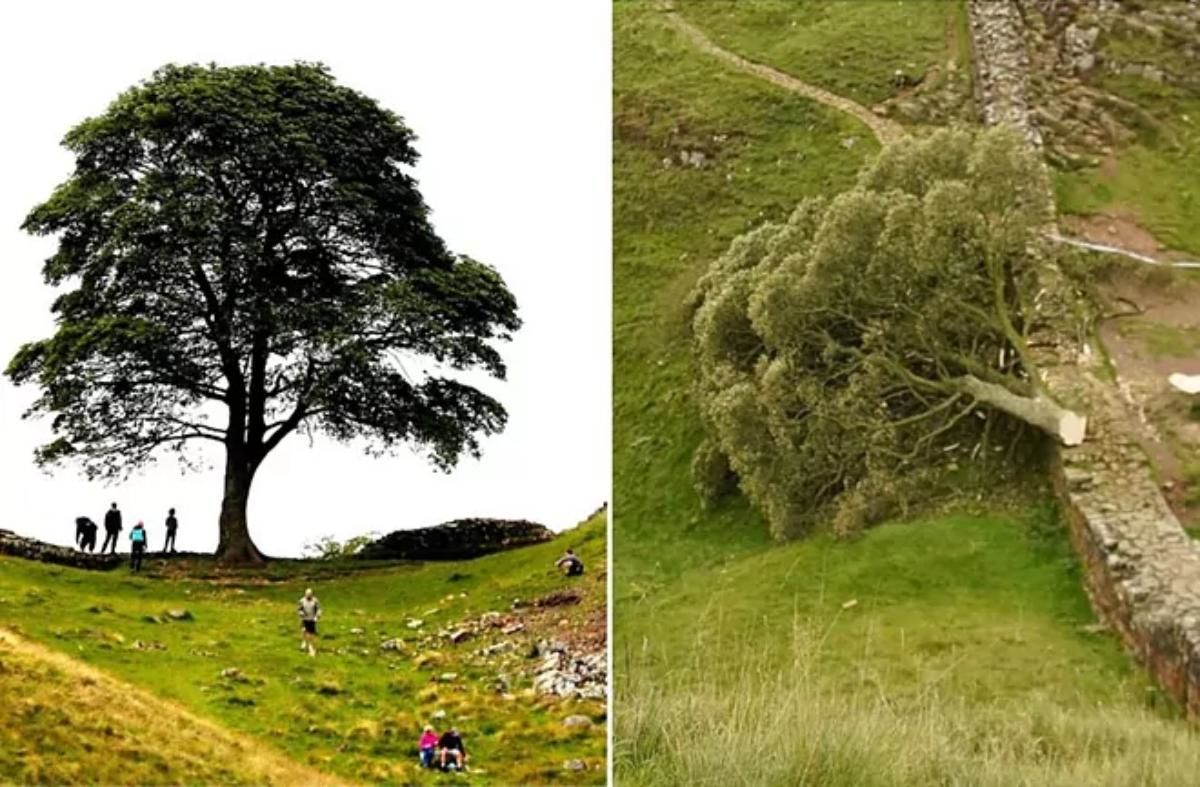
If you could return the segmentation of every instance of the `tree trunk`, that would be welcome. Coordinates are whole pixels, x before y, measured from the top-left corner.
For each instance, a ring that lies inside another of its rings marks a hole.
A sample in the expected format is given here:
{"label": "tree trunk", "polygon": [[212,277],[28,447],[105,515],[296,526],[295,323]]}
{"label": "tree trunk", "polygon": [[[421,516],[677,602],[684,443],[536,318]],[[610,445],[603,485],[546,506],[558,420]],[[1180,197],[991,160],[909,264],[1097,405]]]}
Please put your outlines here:
{"label": "tree trunk", "polygon": [[219,522],[220,539],[216,554],[218,561],[228,564],[262,564],[266,559],[252,541],[248,532],[247,509],[249,494],[254,474],[254,467],[236,448],[228,447],[224,487],[224,493]]}
{"label": "tree trunk", "polygon": [[983,381],[975,377],[968,375],[956,381],[960,389],[980,401],[984,402],[1045,432],[1066,446],[1074,446],[1083,443],[1086,430],[1086,417],[1066,409],[1044,396],[1026,397],[1015,394],[1000,385]]}

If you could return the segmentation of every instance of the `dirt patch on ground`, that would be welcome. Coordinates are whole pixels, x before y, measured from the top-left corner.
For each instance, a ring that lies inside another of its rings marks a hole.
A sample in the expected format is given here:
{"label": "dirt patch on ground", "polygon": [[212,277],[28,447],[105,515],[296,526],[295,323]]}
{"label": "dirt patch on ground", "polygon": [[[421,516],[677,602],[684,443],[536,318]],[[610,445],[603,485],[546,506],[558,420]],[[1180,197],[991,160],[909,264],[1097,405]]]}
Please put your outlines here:
{"label": "dirt patch on ground", "polygon": [[1120,392],[1139,423],[1139,443],[1157,467],[1167,500],[1186,527],[1200,527],[1200,397],[1187,395],[1171,387],[1167,380],[1171,373],[1200,374],[1200,282],[1179,277],[1168,283],[1149,281],[1127,274],[1117,276],[1101,288],[1122,316],[1111,317],[1100,325],[1100,336],[1112,362]]}
{"label": "dirt patch on ground", "polygon": [[1166,249],[1149,231],[1139,225],[1134,215],[1124,212],[1112,212],[1086,216],[1067,216],[1062,218],[1061,222],[1070,234],[1092,242],[1118,247],[1142,254],[1153,256],[1161,255]]}
{"label": "dirt patch on ground", "polygon": [[1103,157],[1100,163],[1099,171],[1102,176],[1107,179],[1111,179],[1116,176],[1118,168],[1118,161],[1114,155],[1110,154]]}

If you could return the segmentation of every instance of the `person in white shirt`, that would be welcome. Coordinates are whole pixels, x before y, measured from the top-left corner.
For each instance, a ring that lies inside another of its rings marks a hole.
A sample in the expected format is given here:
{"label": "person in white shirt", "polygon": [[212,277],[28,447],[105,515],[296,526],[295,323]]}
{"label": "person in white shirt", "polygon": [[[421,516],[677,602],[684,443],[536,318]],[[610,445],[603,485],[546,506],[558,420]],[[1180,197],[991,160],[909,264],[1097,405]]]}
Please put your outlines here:
{"label": "person in white shirt", "polygon": [[298,605],[298,610],[301,622],[302,632],[301,650],[307,650],[310,656],[315,656],[315,647],[314,642],[317,635],[316,623],[319,619],[321,611],[319,602],[313,593],[312,588],[307,588]]}

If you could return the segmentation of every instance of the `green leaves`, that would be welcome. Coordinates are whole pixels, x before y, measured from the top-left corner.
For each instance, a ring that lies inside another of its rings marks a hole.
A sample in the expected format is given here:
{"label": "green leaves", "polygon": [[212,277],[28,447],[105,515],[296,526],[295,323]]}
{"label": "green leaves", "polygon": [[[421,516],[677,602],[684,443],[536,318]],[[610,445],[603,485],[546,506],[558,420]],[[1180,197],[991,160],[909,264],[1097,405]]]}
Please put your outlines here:
{"label": "green leaves", "polygon": [[[1046,193],[1039,164],[1011,133],[1000,129],[975,136],[963,131],[941,131],[924,140],[907,140],[886,149],[860,173],[857,187],[832,199],[804,201],[784,225],[766,224],[735,240],[700,281],[694,294],[694,347],[699,368],[698,395],[710,436],[694,466],[698,486],[707,494],[724,487],[722,468],[732,469],[743,492],[764,512],[776,537],[791,537],[832,512],[844,531],[848,522],[861,521],[866,497],[881,511],[892,506],[879,495],[905,495],[905,479],[919,479],[919,470],[955,459],[957,449],[974,450],[988,422],[998,438],[1016,432],[1011,422],[968,417],[985,406],[962,393],[956,382],[967,375],[1026,394],[1033,374],[1023,366],[1022,304],[1030,301],[1040,260],[1026,251],[1044,215],[1037,196]],[[844,503],[856,510],[837,513]]]}
{"label": "green leaves", "polygon": [[[48,283],[70,287],[53,305],[59,326],[52,337],[23,346],[6,370],[13,382],[38,385],[43,393],[30,414],[53,414],[56,440],[38,451],[39,462],[77,459],[91,475],[120,475],[150,460],[158,448],[180,448],[199,438],[221,442],[248,476],[281,439],[297,429],[322,430],[338,439],[364,439],[372,450],[389,450],[407,441],[427,448],[434,464],[449,469],[463,453],[478,454],[480,436],[502,430],[506,415],[499,403],[453,378],[452,372],[477,369],[502,379],[506,369],[496,346],[520,327],[515,301],[495,269],[449,252],[429,224],[427,207],[406,168],[417,161],[412,132],[398,116],[336,81],[323,65],[301,63],[271,67],[164,66],[150,79],[120,95],[101,116],[87,119],[68,132],[63,143],[77,158],[74,174],[29,213],[23,226],[30,233],[58,235],[59,247],[43,268]],[[213,427],[207,419],[214,408],[227,412],[227,426]]]}

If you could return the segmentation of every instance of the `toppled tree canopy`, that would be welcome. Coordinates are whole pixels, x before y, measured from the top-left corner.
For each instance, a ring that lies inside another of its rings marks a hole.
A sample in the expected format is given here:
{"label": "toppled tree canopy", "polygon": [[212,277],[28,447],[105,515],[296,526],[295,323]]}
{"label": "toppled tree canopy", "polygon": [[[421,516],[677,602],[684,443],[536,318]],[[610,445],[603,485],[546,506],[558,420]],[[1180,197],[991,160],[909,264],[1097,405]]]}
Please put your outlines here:
{"label": "toppled tree canopy", "polygon": [[701,279],[694,294],[694,346],[699,368],[698,394],[709,437],[696,454],[694,469],[700,492],[713,498],[735,483],[765,515],[776,538],[794,537],[818,519],[833,516],[836,530],[853,530],[877,517],[882,508],[953,455],[977,456],[991,442],[1039,439],[1048,434],[1069,445],[1082,440],[1084,419],[1054,403],[1039,387],[1026,345],[1043,257],[1032,252],[1039,227],[1049,219],[1044,178],[1038,160],[1011,131],[1000,129],[979,133],[948,131],[890,146],[865,168],[853,189],[832,199],[805,199],[784,224],[766,224],[737,239]]}

